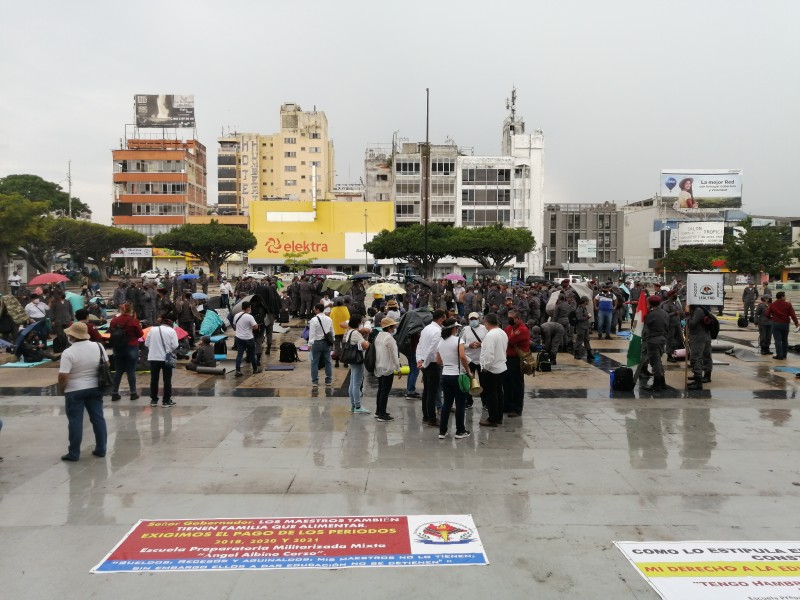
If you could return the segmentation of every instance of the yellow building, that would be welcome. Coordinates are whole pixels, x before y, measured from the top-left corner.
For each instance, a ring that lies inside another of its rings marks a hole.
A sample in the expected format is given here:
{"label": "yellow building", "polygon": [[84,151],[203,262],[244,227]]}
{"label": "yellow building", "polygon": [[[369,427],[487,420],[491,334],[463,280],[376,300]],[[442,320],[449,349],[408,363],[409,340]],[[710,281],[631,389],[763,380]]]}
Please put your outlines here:
{"label": "yellow building", "polygon": [[[333,142],[329,139],[327,118],[323,111],[303,111],[298,104],[286,103],[280,107],[280,132],[268,135],[253,133],[233,133],[218,139],[218,214],[243,214],[247,212],[251,203],[263,200],[285,200],[304,201],[332,199],[335,175]],[[316,186],[312,181],[316,174]]]}
{"label": "yellow building", "polygon": [[287,253],[305,253],[315,265],[327,267],[335,271],[357,271],[373,265],[373,257],[364,251],[363,245],[383,229],[394,230],[394,205],[390,202],[326,202],[258,201],[250,205],[250,229],[259,241],[256,247],[248,256],[250,267],[271,267],[270,271],[280,270],[273,268],[283,264]]}

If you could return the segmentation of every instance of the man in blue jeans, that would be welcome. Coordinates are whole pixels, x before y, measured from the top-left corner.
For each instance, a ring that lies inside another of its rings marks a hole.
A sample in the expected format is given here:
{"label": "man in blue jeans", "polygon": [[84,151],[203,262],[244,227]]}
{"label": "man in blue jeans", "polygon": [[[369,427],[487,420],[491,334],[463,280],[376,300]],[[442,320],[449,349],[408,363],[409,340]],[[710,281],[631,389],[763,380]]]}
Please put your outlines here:
{"label": "man in blue jeans", "polygon": [[326,339],[326,333],[333,333],[333,323],[329,316],[324,314],[324,308],[323,304],[319,303],[313,306],[313,310],[314,314],[309,321],[309,336],[308,341],[311,348],[311,379],[313,388],[318,387],[318,382],[320,361],[322,361],[325,368],[325,386],[332,386],[332,372],[331,351],[332,347]]}
{"label": "man in blue jeans", "polygon": [[597,325],[598,339],[602,339],[604,333],[606,339],[611,339],[610,334],[612,327],[612,319],[615,301],[615,297],[608,288],[604,286],[595,298],[594,302],[597,313]]}
{"label": "man in blue jeans", "polygon": [[86,323],[76,322],[64,331],[72,345],[62,353],[58,377],[58,391],[65,394],[65,409],[68,420],[68,432],[69,440],[68,453],[60,458],[66,461],[79,461],[83,430],[83,414],[85,409],[89,416],[95,436],[95,447],[92,454],[98,457],[105,457],[107,447],[107,429],[103,414],[103,390],[98,387],[98,368],[101,361],[108,364],[108,358],[102,345],[91,341]]}
{"label": "man in blue jeans", "polygon": [[235,376],[239,377],[243,376],[241,369],[242,358],[244,353],[247,352],[247,360],[252,365],[253,374],[261,373],[262,368],[258,366],[256,353],[256,349],[254,331],[258,329],[258,325],[251,313],[251,303],[246,301],[241,304],[241,312],[236,315],[233,320],[235,332],[235,343],[237,351],[237,355],[235,365]]}

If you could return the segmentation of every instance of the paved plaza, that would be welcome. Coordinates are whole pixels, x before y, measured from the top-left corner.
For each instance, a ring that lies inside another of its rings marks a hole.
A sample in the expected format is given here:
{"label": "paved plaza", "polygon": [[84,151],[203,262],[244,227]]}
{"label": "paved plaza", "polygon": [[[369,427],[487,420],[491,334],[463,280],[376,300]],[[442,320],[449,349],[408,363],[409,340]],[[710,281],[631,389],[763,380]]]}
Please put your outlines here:
{"label": "paved plaza", "polygon": [[[67,435],[63,398],[55,394],[56,368],[0,369],[0,453],[5,459],[0,466],[0,577],[4,598],[202,598],[424,598],[440,596],[514,598],[658,598],[611,542],[619,540],[800,540],[800,476],[797,380],[791,369],[800,366],[798,353],[779,363],[768,356],[745,360],[715,352],[713,382],[702,392],[685,393],[683,365],[667,365],[667,393],[610,393],[608,371],[624,360],[628,340],[592,341],[601,356],[595,362],[579,361],[563,353],[551,373],[526,378],[525,413],[494,430],[479,428],[480,408],[467,412],[472,438],[438,440],[438,430],[423,426],[420,402],[404,399],[404,380],[397,380],[388,407],[396,421],[380,424],[370,415],[351,415],[347,395],[347,370],[335,368],[334,387],[312,390],[306,361],[294,369],[234,379],[230,360],[226,377],[175,372],[176,408],[149,407],[146,394],[138,401],[123,400],[105,405],[110,451],[104,460],[91,455],[91,430],[87,420],[81,461],[62,463]],[[490,566],[181,573],[92,574],[88,573],[140,519],[370,515],[412,515],[416,514],[472,514],[490,561]],[[723,320],[722,340],[752,351],[757,333]],[[365,385],[364,406],[374,410],[374,379]],[[275,342],[297,339],[300,329],[295,327]],[[140,373],[140,392],[148,387],[148,376]],[[800,343],[800,335],[792,333],[790,344]]]}

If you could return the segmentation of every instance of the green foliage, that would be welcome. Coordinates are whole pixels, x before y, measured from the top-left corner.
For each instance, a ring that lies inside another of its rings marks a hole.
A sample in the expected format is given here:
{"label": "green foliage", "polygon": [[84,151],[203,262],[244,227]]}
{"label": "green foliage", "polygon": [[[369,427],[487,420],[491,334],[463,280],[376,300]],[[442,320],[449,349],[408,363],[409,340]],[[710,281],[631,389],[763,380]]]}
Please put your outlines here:
{"label": "green foliage", "polygon": [[[69,194],[58,184],[47,181],[36,175],[22,174],[16,174],[0,178],[0,194],[10,194],[17,193],[31,201],[47,203],[49,211],[62,210],[64,215],[68,215],[69,205]],[[91,208],[73,195],[72,200],[72,216],[78,215],[83,212],[91,214]]]}
{"label": "green foliage", "polygon": [[776,275],[792,263],[795,258],[800,258],[800,251],[791,241],[791,230],[788,225],[764,227],[753,227],[752,221],[749,217],[738,224],[746,231],[738,236],[729,235],[725,237],[724,248],[727,267],[732,271],[742,274],[749,274],[755,276],[762,272]]}
{"label": "green foliage", "polygon": [[[17,254],[19,247],[37,233],[41,216],[46,213],[48,208],[45,202],[31,202],[17,193],[8,194],[0,193],[0,264],[7,265],[11,256]],[[5,275],[1,280],[4,290],[7,283]]]}
{"label": "green foliage", "polygon": [[401,227],[391,231],[383,230],[370,241],[364,245],[365,249],[377,259],[398,259],[411,264],[426,277],[440,260],[446,256],[451,255],[453,239],[453,229],[436,224],[429,224],[428,231],[428,253],[425,252],[425,246],[424,225],[416,224],[406,227]]}
{"label": "green foliage", "polygon": [[455,256],[469,258],[479,263],[483,268],[492,269],[499,272],[505,265],[514,260],[516,256],[525,254],[533,250],[536,244],[532,233],[529,229],[521,228],[506,228],[499,223],[491,226],[474,228],[459,228],[454,230],[455,243],[454,248]]}
{"label": "green foliage", "polygon": [[294,272],[299,273],[310,268],[313,263],[313,258],[308,257],[309,251],[305,251],[303,252],[288,252],[284,254],[284,264],[290,272]]}
{"label": "green foliage", "polygon": [[712,268],[711,262],[720,257],[721,251],[715,248],[683,246],[674,250],[670,250],[667,254],[661,261],[661,268],[673,273],[683,273],[691,271],[697,271],[708,270]]}
{"label": "green foliage", "polygon": [[253,234],[246,229],[236,226],[221,225],[217,220],[211,220],[210,224],[187,224],[166,233],[158,234],[152,238],[153,246],[166,248],[190,254],[208,265],[212,274],[217,273],[226,259],[235,253],[247,253],[257,245],[257,240]]}

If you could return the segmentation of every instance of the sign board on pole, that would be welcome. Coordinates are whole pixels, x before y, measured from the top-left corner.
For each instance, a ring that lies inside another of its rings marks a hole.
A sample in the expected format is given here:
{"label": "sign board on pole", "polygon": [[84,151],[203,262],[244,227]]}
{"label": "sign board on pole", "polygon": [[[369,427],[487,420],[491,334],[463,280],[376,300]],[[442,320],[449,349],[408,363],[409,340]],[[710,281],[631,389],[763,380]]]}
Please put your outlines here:
{"label": "sign board on pole", "polygon": [[680,246],[719,246],[723,245],[724,231],[724,223],[720,221],[714,222],[684,222],[680,223],[678,237]]}
{"label": "sign board on pole", "polygon": [[800,585],[800,542],[772,541],[727,541],[723,542],[703,541],[689,542],[615,542],[615,544],[639,573],[664,600],[703,600],[713,598],[721,600],[766,600],[782,598],[797,598]]}
{"label": "sign board on pole", "polygon": [[694,273],[687,273],[687,292],[686,303],[691,306],[718,306],[724,304],[724,274],[715,272],[696,272]]}
{"label": "sign board on pole", "polygon": [[578,258],[596,258],[597,254],[597,239],[587,239],[585,240],[578,240]]}

